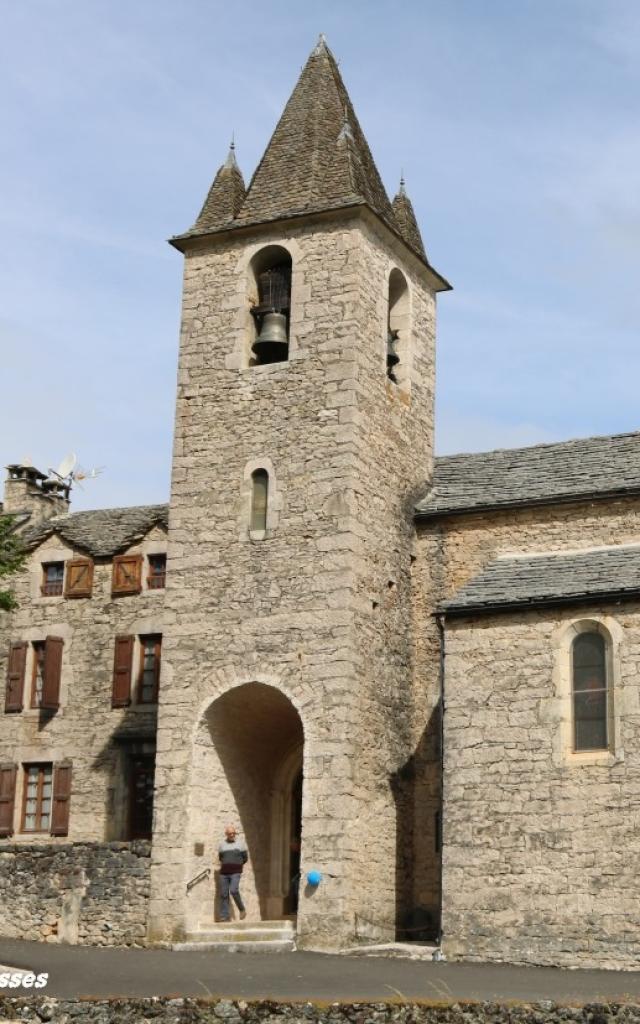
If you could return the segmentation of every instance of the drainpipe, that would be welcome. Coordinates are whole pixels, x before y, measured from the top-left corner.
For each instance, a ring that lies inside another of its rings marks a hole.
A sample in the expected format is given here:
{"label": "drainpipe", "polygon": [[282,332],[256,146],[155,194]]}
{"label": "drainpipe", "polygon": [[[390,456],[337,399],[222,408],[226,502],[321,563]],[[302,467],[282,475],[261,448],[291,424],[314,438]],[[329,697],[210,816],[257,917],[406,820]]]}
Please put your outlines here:
{"label": "drainpipe", "polygon": [[440,789],[439,826],[440,867],[439,880],[438,907],[438,930],[437,943],[440,948],[442,941],[443,883],[443,872],[442,867],[443,863],[444,811],[444,725],[445,703],[445,615],[436,613],[435,617],[440,637],[439,680],[440,694],[439,698],[440,714]]}

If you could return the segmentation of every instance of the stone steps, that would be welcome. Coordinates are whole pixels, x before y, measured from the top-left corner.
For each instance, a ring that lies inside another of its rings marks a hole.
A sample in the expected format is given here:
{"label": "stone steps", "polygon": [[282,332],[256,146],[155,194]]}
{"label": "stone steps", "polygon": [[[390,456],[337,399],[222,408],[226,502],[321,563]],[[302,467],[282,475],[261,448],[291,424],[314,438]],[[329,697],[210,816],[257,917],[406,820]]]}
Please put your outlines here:
{"label": "stone steps", "polygon": [[225,922],[203,925],[186,935],[184,941],[172,944],[172,949],[177,951],[212,950],[219,950],[235,952],[285,952],[295,949],[295,929],[292,921],[286,920],[277,921],[239,922]]}

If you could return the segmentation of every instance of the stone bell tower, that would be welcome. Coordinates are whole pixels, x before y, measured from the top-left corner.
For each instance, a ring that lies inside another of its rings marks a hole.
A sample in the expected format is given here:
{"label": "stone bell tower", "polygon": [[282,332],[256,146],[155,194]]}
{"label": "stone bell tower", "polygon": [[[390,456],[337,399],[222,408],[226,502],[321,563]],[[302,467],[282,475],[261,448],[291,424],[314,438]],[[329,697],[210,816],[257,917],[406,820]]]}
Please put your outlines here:
{"label": "stone bell tower", "polygon": [[[232,150],[216,177],[193,229],[171,241],[186,257],[170,516],[166,632],[163,644],[149,938],[173,942],[214,921],[218,905],[210,870],[227,821],[235,822],[248,843],[250,859],[242,884],[249,922],[297,916],[298,945],[336,948],[362,935],[393,937],[397,913],[399,817],[392,781],[411,756],[420,709],[413,696],[410,582],[413,543],[412,502],[432,473],[435,294],[449,287],[428,262],[405,186],[390,203],[332,55],[322,39],[311,54],[247,190]],[[306,883],[309,871],[322,873],[318,886]]]}

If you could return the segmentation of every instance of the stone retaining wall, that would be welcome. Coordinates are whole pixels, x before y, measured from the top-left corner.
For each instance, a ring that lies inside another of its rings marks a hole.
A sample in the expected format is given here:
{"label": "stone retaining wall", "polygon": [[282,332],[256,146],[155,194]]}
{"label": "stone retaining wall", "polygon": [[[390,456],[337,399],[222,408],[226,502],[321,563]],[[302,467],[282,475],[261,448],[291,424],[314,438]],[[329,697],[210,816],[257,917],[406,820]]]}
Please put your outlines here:
{"label": "stone retaining wall", "polygon": [[3,937],[109,946],[145,946],[151,844],[144,840],[129,843],[34,844],[30,845],[0,843],[0,933]]}
{"label": "stone retaining wall", "polygon": [[251,1003],[224,1000],[212,1001],[161,998],[78,1002],[40,998],[0,998],[0,1020],[24,1024],[92,1022],[97,1024],[134,1024],[151,1020],[156,1024],[216,1024],[222,1021],[232,1024],[331,1024],[440,1024],[552,1024],[569,1021],[591,1024],[635,1024],[640,1021],[640,1006],[621,1004],[595,1004],[578,1007],[561,1006],[548,1002],[518,1005],[507,1005],[487,1003],[420,1004],[293,1004],[262,1002]]}

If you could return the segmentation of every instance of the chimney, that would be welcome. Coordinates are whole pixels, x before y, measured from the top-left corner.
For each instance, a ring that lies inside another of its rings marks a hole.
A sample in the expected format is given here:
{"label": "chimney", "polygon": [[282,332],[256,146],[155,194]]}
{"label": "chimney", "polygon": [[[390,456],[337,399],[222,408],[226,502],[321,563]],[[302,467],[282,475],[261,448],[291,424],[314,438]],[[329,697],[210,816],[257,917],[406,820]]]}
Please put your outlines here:
{"label": "chimney", "polygon": [[70,502],[69,497],[70,486],[62,480],[49,478],[30,464],[16,464],[7,466],[8,473],[5,483],[2,510],[3,514],[29,514],[32,525],[55,516],[68,512]]}

